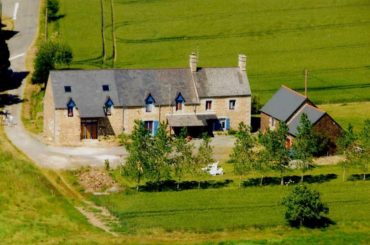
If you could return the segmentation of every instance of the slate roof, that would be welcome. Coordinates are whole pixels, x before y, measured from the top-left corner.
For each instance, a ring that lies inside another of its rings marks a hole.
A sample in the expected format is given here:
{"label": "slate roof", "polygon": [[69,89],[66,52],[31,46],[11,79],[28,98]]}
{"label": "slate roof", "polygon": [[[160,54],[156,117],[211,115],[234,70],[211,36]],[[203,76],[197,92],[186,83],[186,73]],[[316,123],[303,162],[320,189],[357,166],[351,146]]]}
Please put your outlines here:
{"label": "slate roof", "polygon": [[167,115],[167,118],[170,126],[173,127],[180,127],[199,126],[207,126],[207,120],[212,119],[217,119],[217,118],[216,114],[213,114],[206,113],[202,114],[190,114],[186,115],[182,114],[176,115],[177,114]]}
{"label": "slate roof", "polygon": [[269,115],[281,121],[286,122],[293,114],[295,112],[307,101],[307,98],[291,89],[284,86],[282,86],[265,105],[261,108],[261,112]]}
{"label": "slate roof", "polygon": [[248,78],[245,72],[240,72],[240,68],[201,68],[197,70],[196,76],[197,86],[199,97],[223,97],[242,96],[251,95],[251,92],[249,83]]}
{"label": "slate roof", "polygon": [[308,104],[305,104],[294,116],[288,123],[287,125],[289,129],[289,133],[295,136],[297,135],[298,131],[297,129],[300,122],[301,117],[304,112],[308,117],[309,121],[310,119],[311,124],[314,124],[322,118],[326,113],[323,111],[322,111],[315,107]]}
{"label": "slate roof", "polygon": [[[240,72],[238,68],[201,68],[193,74],[188,67],[181,69],[123,69],[101,70],[74,70],[50,71],[50,81],[52,85],[55,108],[60,109],[65,107],[70,98],[74,100],[80,113],[81,117],[104,117],[103,107],[108,97],[113,101],[114,106],[123,107],[144,106],[146,97],[151,94],[155,100],[157,105],[163,105],[174,104],[176,98],[180,92],[186,101],[185,104],[199,104],[199,98],[206,97],[247,96],[251,96],[249,82],[245,72]],[[109,85],[111,91],[103,92],[101,85]],[[64,86],[71,86],[72,92],[67,94],[64,90]]]}

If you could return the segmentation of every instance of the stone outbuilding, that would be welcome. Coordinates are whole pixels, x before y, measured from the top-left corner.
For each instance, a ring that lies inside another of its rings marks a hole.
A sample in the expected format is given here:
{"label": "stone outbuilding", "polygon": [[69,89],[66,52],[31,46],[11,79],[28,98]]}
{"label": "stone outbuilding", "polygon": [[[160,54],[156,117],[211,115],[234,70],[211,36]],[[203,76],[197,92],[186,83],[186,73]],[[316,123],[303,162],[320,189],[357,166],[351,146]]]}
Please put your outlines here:
{"label": "stone outbuilding", "polygon": [[96,139],[102,136],[118,135],[123,132],[130,133],[133,129],[135,120],[140,120],[144,122],[147,129],[154,135],[160,122],[168,122],[170,133],[178,133],[182,127],[186,127],[189,134],[196,136],[203,132],[207,132],[211,134],[215,131],[221,131],[236,128],[241,121],[250,126],[251,110],[251,91],[246,71],[246,55],[239,55],[239,67],[221,68],[201,68],[197,66],[197,59],[196,55],[190,55],[189,68],[157,69],[122,69],[100,70],[73,70],[51,71],[46,89],[44,101],[44,134],[49,141],[58,144],[66,144],[71,145],[79,143],[85,139]]}
{"label": "stone outbuilding", "polygon": [[285,122],[289,129],[289,135],[287,139],[287,144],[289,148],[298,132],[297,130],[302,114],[305,113],[313,126],[313,130],[320,135],[329,139],[332,146],[330,150],[333,151],[335,147],[335,143],[337,139],[342,133],[342,128],[331,116],[324,111],[320,109],[311,101],[305,96],[285,86],[282,86],[265,105],[261,109],[261,130],[263,133],[269,130],[275,130],[281,122]]}

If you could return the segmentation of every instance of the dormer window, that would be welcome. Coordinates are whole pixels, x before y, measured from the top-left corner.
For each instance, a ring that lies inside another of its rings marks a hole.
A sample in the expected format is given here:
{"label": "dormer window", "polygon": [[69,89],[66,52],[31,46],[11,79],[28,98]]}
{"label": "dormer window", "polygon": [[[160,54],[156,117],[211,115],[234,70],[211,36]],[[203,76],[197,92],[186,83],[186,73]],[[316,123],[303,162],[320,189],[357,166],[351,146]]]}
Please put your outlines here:
{"label": "dormer window", "polygon": [[64,89],[65,93],[71,93],[71,86],[64,86]]}
{"label": "dormer window", "polygon": [[73,117],[73,110],[76,105],[74,101],[73,101],[71,97],[68,103],[67,102],[68,117]]}
{"label": "dormer window", "polygon": [[149,94],[145,101],[146,106],[145,107],[145,111],[147,112],[151,112],[155,109],[154,108],[155,101],[151,94]]}
{"label": "dormer window", "polygon": [[106,102],[104,106],[104,111],[106,115],[106,116],[110,116],[111,114],[111,109],[113,105],[114,105],[112,99],[111,101],[110,97],[108,97]]}
{"label": "dormer window", "polygon": [[183,105],[185,102],[185,100],[181,94],[182,93],[179,93],[175,101],[176,103],[176,111],[182,111],[183,107]]}
{"label": "dormer window", "polygon": [[106,92],[110,91],[109,85],[102,85],[102,89],[105,93]]}

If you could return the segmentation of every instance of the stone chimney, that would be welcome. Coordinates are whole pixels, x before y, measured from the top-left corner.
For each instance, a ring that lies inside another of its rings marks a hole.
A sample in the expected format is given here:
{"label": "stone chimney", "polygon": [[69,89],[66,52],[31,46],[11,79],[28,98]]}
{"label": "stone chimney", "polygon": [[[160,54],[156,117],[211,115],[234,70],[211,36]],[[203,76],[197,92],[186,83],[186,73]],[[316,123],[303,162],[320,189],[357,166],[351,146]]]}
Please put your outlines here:
{"label": "stone chimney", "polygon": [[238,65],[240,69],[240,71],[246,71],[246,62],[247,58],[246,55],[242,54],[239,54],[238,63]]}
{"label": "stone chimney", "polygon": [[193,52],[190,56],[189,63],[191,71],[192,72],[196,72],[197,70],[197,57]]}

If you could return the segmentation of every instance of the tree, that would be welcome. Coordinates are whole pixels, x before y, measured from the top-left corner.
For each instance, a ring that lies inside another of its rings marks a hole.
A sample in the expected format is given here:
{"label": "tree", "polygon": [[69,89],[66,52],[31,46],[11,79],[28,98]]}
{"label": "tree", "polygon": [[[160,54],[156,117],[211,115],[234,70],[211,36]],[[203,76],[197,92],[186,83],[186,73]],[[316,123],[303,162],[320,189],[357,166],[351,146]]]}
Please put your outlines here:
{"label": "tree", "polygon": [[346,171],[349,167],[355,160],[357,156],[356,149],[357,149],[356,144],[357,139],[358,137],[355,132],[354,133],[353,127],[350,123],[347,130],[343,132],[342,136],[337,140],[337,144],[339,148],[343,153],[345,157],[345,160],[341,163],[343,171],[342,178],[344,182],[346,178]]}
{"label": "tree", "polygon": [[10,66],[9,57],[10,55],[9,50],[4,37],[2,30],[0,28],[0,77],[3,77],[6,73],[8,69]]}
{"label": "tree", "polygon": [[58,17],[57,14],[59,10],[59,1],[57,0],[47,0],[47,17],[49,22],[53,21],[54,20]]}
{"label": "tree", "polygon": [[260,187],[261,185],[262,187],[265,174],[271,167],[269,165],[269,155],[265,147],[264,149],[259,149],[256,153],[256,157],[254,161],[254,167],[255,171],[259,173],[261,177],[260,178]]}
{"label": "tree", "polygon": [[34,64],[34,71],[32,77],[32,81],[35,83],[46,83],[49,75],[50,70],[55,69],[57,65],[65,65],[69,66],[72,61],[73,57],[72,50],[67,44],[63,43],[54,40],[50,40],[41,44],[40,48],[36,56]]}
{"label": "tree", "polygon": [[359,135],[359,139],[358,146],[356,151],[356,155],[358,159],[357,162],[358,167],[360,168],[363,174],[363,180],[366,180],[366,174],[369,169],[370,153],[370,119],[368,119],[364,121],[364,125],[362,130]]}
{"label": "tree", "polygon": [[305,113],[303,113],[300,119],[300,122],[297,128],[298,133],[294,141],[292,149],[294,158],[298,160],[299,166],[302,172],[301,177],[301,182],[303,182],[304,177],[304,173],[308,170],[312,162],[313,154],[318,150],[316,149],[317,143],[317,139],[313,130],[312,124]]}
{"label": "tree", "polygon": [[126,161],[122,167],[123,176],[124,175],[136,181],[137,185],[137,191],[139,191],[139,186],[142,179],[148,170],[149,160],[150,137],[151,137],[149,131],[144,127],[144,123],[141,121],[135,121],[135,125],[131,135],[125,139],[123,143],[126,148],[128,152],[128,156]]}
{"label": "tree", "polygon": [[292,191],[288,196],[284,198],[282,203],[286,208],[285,217],[291,226],[304,226],[319,225],[320,222],[322,222],[322,214],[326,214],[330,211],[326,204],[322,203],[320,199],[320,193],[314,190],[310,190],[307,186],[303,185],[299,185],[294,187]]}
{"label": "tree", "polygon": [[[202,136],[202,141],[198,149],[197,155],[195,156],[195,160],[193,165],[191,169],[194,174],[197,175],[203,175],[206,173],[201,169],[203,168],[214,161],[213,156],[213,149],[211,145],[210,146],[211,139],[206,132]],[[198,190],[200,187],[200,180],[198,183]]]}
{"label": "tree", "polygon": [[162,180],[170,177],[170,154],[172,150],[171,147],[171,139],[166,131],[167,125],[161,122],[158,128],[156,134],[151,140],[150,145],[148,153],[149,153],[148,168],[147,174],[148,178],[153,180],[158,183]]}
{"label": "tree", "polygon": [[183,128],[180,133],[180,135],[175,138],[173,142],[174,151],[174,155],[172,165],[174,169],[174,175],[177,180],[177,188],[179,191],[180,187],[180,182],[182,178],[189,169],[194,163],[194,158],[193,153],[194,145],[187,142],[186,138],[187,132],[186,133],[186,128]]}
{"label": "tree", "polygon": [[233,162],[234,168],[234,173],[240,176],[240,180],[239,187],[241,186],[242,178],[243,176],[253,169],[253,164],[255,156],[253,149],[255,141],[250,132],[250,128],[242,122],[238,125],[238,130],[235,136],[236,139],[232,153],[230,156]]}
{"label": "tree", "polygon": [[260,135],[260,140],[261,144],[265,147],[267,155],[266,157],[268,162],[272,169],[278,170],[280,173],[281,181],[281,185],[285,184],[284,183],[284,172],[288,169],[288,165],[290,160],[290,155],[289,150],[286,146],[286,139],[288,132],[288,128],[286,123],[282,122],[276,131],[272,131],[268,130],[265,134]]}

